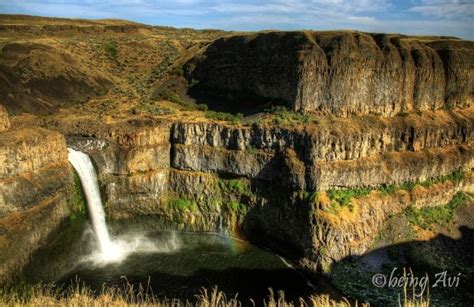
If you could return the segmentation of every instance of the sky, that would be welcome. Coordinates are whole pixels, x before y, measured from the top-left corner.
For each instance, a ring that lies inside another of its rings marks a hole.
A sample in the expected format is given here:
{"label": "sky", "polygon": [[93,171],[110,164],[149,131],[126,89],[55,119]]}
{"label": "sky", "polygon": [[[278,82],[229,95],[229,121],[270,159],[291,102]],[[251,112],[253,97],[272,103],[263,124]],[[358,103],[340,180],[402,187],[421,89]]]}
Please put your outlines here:
{"label": "sky", "polygon": [[227,30],[248,31],[270,29],[286,30],[309,29],[317,30],[340,29],[352,29],[370,32],[385,32],[424,35],[449,35],[474,40],[474,0],[312,0],[270,0],[264,1],[256,0],[127,0],[0,0],[0,13],[95,19],[106,18],[120,18],[155,25],[198,28],[215,28]]}

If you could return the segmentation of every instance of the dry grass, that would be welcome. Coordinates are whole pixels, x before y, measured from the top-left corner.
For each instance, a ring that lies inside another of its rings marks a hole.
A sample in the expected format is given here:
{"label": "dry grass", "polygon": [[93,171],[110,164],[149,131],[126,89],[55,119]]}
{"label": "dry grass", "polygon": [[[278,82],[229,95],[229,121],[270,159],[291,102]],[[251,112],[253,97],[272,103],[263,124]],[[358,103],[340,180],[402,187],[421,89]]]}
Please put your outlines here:
{"label": "dry grass", "polygon": [[[30,286],[23,286],[0,290],[0,306],[174,306],[233,307],[245,305],[235,297],[228,297],[216,287],[210,290],[203,288],[195,297],[193,301],[174,299],[157,299],[149,285],[135,287],[127,282],[124,288],[110,287],[105,287],[98,293],[78,282],[63,290],[54,284]],[[253,306],[279,307],[301,306],[342,307],[357,306],[366,307],[370,304],[361,304],[344,299],[336,301],[325,295],[310,296],[306,299],[301,298],[295,302],[286,300],[284,292],[280,290],[277,294],[269,288],[269,296],[262,302],[250,300]],[[429,302],[424,298],[417,299],[409,298],[405,290],[405,298],[399,302],[399,306],[414,307],[422,307],[429,306]],[[246,306],[249,302],[244,302]]]}

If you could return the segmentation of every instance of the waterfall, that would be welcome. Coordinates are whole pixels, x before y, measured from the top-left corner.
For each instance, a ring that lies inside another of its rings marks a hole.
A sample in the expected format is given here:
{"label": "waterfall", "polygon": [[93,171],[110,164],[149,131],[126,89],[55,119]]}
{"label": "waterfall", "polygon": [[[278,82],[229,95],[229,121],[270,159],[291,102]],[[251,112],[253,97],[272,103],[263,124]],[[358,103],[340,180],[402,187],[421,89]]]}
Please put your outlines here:
{"label": "waterfall", "polygon": [[68,148],[68,159],[78,174],[82,185],[87,202],[88,208],[93,229],[103,255],[106,256],[114,257],[114,253],[117,252],[115,247],[112,242],[106,225],[105,214],[101,200],[97,177],[92,163],[88,155],[82,152]]}
{"label": "waterfall", "polygon": [[105,214],[101,200],[98,182],[95,170],[89,156],[85,153],[68,148],[68,159],[78,174],[86,199],[93,231],[99,246],[99,250],[94,252],[83,261],[89,261],[99,265],[105,263],[122,261],[131,253],[170,252],[179,249],[181,242],[174,232],[171,236],[164,241],[152,241],[147,238],[145,234],[136,233],[126,234],[112,240],[109,234],[105,218]]}

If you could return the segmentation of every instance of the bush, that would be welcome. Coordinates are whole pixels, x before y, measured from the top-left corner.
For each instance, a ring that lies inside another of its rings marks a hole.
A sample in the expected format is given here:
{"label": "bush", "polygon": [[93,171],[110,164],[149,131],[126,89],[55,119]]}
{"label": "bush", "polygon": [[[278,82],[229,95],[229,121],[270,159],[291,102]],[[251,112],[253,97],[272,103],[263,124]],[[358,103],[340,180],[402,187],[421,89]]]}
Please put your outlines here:
{"label": "bush", "polygon": [[271,108],[266,110],[267,113],[271,114],[272,118],[272,123],[278,125],[291,123],[295,122],[300,123],[306,123],[310,122],[311,118],[309,115],[295,112],[289,110],[284,106],[272,106]]}
{"label": "bush", "polygon": [[188,104],[176,93],[174,93],[170,91],[164,91],[160,96],[164,99],[165,99],[174,103],[187,106]]}
{"label": "bush", "polygon": [[405,182],[401,184],[400,185],[399,187],[404,190],[408,191],[412,191],[418,184],[418,182]]}
{"label": "bush", "polygon": [[379,187],[379,188],[380,193],[383,195],[392,195],[396,192],[397,188],[395,185],[391,184],[384,184]]}
{"label": "bush", "polygon": [[104,46],[107,53],[110,58],[116,59],[118,53],[117,49],[117,45],[116,42],[112,41],[108,41],[110,42],[106,42]]}
{"label": "bush", "polygon": [[234,114],[222,112],[210,111],[205,111],[205,116],[209,119],[224,121],[232,122],[232,123],[236,124],[240,123],[243,118],[243,114],[241,113]]}
{"label": "bush", "polygon": [[197,107],[198,110],[203,111],[208,111],[208,105],[204,104],[198,104]]}

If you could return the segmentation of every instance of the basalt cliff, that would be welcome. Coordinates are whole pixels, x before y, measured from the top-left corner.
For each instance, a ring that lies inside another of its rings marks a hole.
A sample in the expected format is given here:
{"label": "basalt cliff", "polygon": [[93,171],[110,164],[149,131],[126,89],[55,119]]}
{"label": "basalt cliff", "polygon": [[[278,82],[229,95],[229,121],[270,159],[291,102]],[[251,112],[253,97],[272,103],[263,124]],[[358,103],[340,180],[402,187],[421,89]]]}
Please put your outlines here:
{"label": "basalt cliff", "polygon": [[[351,32],[277,32],[250,34],[163,29],[136,25],[129,30],[105,35],[104,25],[75,25],[68,28],[16,25],[12,23],[0,29],[5,41],[0,60],[11,59],[13,50],[28,58],[35,56],[37,46],[17,49],[8,34],[16,31],[47,44],[62,46],[68,65],[80,65],[67,57],[80,57],[80,49],[92,53],[97,76],[88,75],[90,70],[70,70],[62,93],[74,93],[76,73],[86,80],[84,90],[97,89],[89,98],[79,94],[74,102],[61,96],[46,96],[40,89],[31,91],[31,98],[25,104],[13,93],[18,83],[27,88],[35,86],[29,81],[19,81],[18,66],[0,67],[8,81],[1,91],[11,119],[2,107],[0,114],[0,241],[3,253],[1,277],[5,280],[13,263],[19,267],[25,262],[13,256],[16,249],[28,255],[65,220],[77,204],[74,173],[67,162],[67,146],[89,153],[95,164],[108,217],[115,219],[145,217],[150,223],[159,222],[174,228],[196,231],[215,231],[242,237],[287,255],[308,271],[330,273],[332,265],[340,260],[362,255],[372,249],[393,217],[407,216],[416,210],[446,206],[462,195],[463,202],[455,208],[448,227],[473,226],[474,214],[472,209],[474,140],[473,80],[474,42],[451,38],[419,37]],[[219,107],[246,105],[245,116],[214,111],[201,103],[207,92],[212,99],[223,97]],[[140,70],[139,60],[126,51],[135,43],[145,58],[150,44],[164,50],[157,58],[148,57],[154,66]],[[36,74],[34,78],[46,78],[40,83],[55,87],[54,78]],[[250,100],[267,109],[247,109]],[[46,110],[49,115],[34,115],[36,109]],[[66,39],[65,30],[77,39],[72,42]],[[157,34],[147,41],[149,31]],[[411,227],[406,219],[401,228]],[[180,39],[168,40],[169,35]]]}

